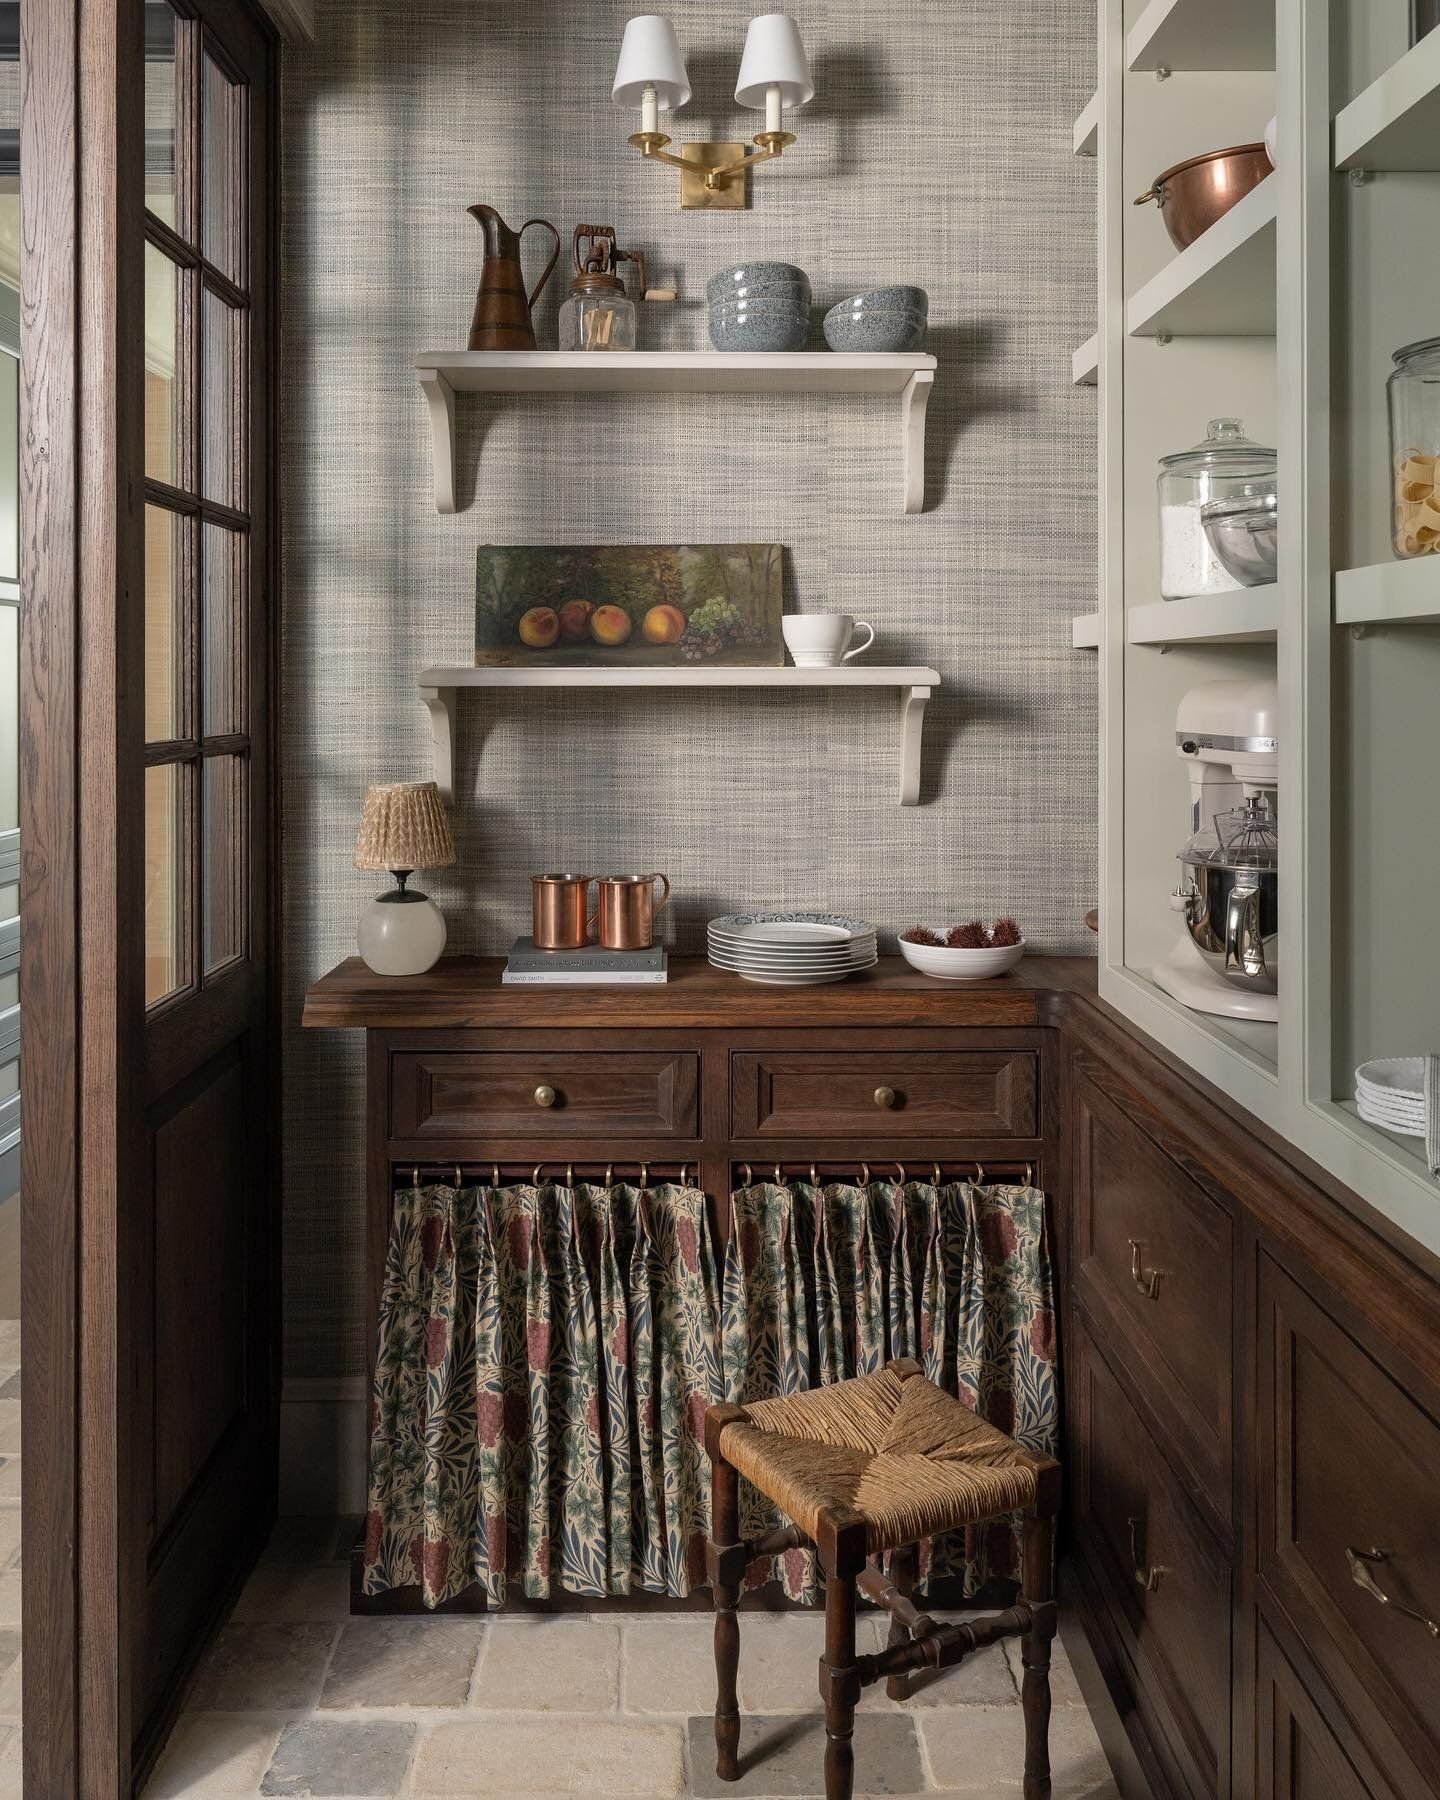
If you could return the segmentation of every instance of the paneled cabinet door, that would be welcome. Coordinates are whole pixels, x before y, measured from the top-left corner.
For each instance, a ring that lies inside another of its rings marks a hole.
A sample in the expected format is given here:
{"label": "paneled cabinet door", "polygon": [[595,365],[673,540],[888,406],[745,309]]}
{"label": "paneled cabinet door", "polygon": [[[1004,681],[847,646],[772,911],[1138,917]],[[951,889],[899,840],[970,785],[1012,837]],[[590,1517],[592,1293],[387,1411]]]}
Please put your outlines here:
{"label": "paneled cabinet door", "polygon": [[1364,1773],[1346,1752],[1327,1720],[1339,1710],[1328,1695],[1322,1712],[1262,1619],[1258,1628],[1254,1800],[1394,1800],[1394,1793],[1363,1757]]}

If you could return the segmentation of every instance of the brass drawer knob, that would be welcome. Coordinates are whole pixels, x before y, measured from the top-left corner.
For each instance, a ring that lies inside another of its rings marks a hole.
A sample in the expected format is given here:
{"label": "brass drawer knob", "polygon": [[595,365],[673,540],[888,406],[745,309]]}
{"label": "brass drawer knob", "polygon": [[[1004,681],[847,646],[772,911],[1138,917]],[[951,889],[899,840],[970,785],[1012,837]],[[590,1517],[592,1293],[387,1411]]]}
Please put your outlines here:
{"label": "brass drawer knob", "polygon": [[876,1088],[873,1097],[875,1105],[882,1109],[893,1109],[896,1103],[897,1095],[893,1088],[886,1086]]}
{"label": "brass drawer knob", "polygon": [[557,1098],[556,1090],[549,1085],[541,1084],[534,1091],[533,1097],[535,1104],[543,1109],[554,1107]]}

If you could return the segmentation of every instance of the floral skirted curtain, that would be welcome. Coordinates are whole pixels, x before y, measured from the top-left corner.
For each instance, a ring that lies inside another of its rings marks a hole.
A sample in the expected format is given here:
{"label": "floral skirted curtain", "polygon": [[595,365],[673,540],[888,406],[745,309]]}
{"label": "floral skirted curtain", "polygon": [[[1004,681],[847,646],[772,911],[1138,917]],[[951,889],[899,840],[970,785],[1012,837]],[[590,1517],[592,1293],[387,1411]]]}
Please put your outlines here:
{"label": "floral skirted curtain", "polygon": [[[370,1595],[417,1582],[431,1607],[479,1582],[494,1604],[514,1581],[526,1597],[621,1595],[642,1590],[682,1597],[701,1584],[710,1492],[702,1429],[705,1406],[722,1399],[756,1400],[874,1370],[892,1356],[914,1355],[934,1380],[1031,1448],[1054,1453],[1057,1431],[1053,1298],[1041,1192],[1026,1186],[876,1182],[862,1184],[755,1183],[734,1193],[722,1277],[703,1193],[680,1185],[419,1186],[397,1193],[381,1313],[364,1583]],[[938,1542],[922,1561],[923,1575],[962,1575],[967,1592],[1018,1567],[1008,1523]],[[813,1558],[792,1551],[773,1569],[793,1598],[814,1593]],[[759,1496],[743,1487],[746,1532],[775,1521]]]}

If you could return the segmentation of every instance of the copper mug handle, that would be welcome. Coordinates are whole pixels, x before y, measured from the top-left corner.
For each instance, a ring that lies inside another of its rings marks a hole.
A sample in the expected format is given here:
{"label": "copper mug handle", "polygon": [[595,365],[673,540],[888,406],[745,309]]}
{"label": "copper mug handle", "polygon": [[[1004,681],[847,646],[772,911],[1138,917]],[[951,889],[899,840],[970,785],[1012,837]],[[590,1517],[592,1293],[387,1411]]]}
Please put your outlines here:
{"label": "copper mug handle", "polygon": [[663,886],[662,896],[654,906],[652,916],[658,916],[667,904],[671,894],[671,884],[668,876],[661,873],[655,873],[648,878],[653,886],[654,882],[659,881]]}

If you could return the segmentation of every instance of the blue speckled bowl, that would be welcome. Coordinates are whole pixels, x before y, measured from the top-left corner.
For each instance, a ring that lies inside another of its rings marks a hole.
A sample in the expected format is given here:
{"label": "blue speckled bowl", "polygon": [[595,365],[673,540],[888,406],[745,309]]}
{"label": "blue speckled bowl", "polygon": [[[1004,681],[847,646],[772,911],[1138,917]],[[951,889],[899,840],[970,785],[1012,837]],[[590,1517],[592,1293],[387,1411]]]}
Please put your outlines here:
{"label": "blue speckled bowl", "polygon": [[803,349],[808,338],[810,321],[808,306],[801,306],[792,301],[760,299],[713,305],[709,317],[709,335],[715,350],[741,352],[783,352]]}
{"label": "blue speckled bowl", "polygon": [[798,300],[808,309],[811,303],[811,288],[808,276],[796,266],[781,262],[752,262],[723,269],[710,278],[706,285],[706,297],[712,305],[734,298],[785,298]]}
{"label": "blue speckled bowl", "polygon": [[922,288],[890,287],[856,295],[841,302],[827,311],[823,323],[824,337],[832,350],[840,352],[900,353],[916,351],[924,340],[928,315],[928,296]]}

